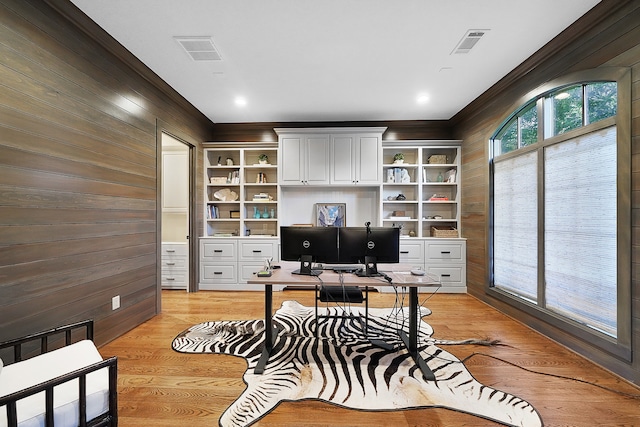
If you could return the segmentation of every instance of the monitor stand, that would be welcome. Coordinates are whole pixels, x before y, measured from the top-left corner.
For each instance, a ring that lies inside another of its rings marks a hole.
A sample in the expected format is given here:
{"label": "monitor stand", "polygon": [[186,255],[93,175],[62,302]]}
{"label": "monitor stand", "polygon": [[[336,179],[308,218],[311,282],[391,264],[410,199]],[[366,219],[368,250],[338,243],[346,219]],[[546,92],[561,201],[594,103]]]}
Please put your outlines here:
{"label": "monitor stand", "polygon": [[372,256],[365,256],[365,263],[364,269],[357,272],[356,274],[360,277],[377,277],[381,276],[377,269],[376,257]]}
{"label": "monitor stand", "polygon": [[292,271],[292,274],[312,276],[317,276],[321,274],[323,270],[314,270],[310,267],[312,267],[312,256],[308,255],[301,255],[300,261],[301,259],[300,269]]}

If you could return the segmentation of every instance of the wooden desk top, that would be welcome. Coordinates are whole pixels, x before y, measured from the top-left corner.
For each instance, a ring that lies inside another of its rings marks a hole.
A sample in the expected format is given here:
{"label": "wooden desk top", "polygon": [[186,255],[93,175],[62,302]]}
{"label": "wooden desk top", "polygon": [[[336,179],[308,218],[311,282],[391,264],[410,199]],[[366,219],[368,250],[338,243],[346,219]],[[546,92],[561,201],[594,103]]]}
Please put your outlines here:
{"label": "wooden desk top", "polygon": [[259,277],[255,275],[246,282],[249,284],[278,284],[282,285],[311,286],[315,287],[319,283],[330,285],[371,286],[390,286],[413,287],[440,287],[441,285],[438,279],[432,275],[416,276],[411,274],[409,270],[400,265],[394,265],[394,271],[390,271],[379,269],[389,276],[392,280],[391,284],[383,277],[360,277],[351,273],[344,273],[342,275],[331,270],[324,270],[320,276],[314,276],[296,275],[291,273],[294,269],[300,268],[298,264],[281,263],[281,268],[272,270],[272,277]]}

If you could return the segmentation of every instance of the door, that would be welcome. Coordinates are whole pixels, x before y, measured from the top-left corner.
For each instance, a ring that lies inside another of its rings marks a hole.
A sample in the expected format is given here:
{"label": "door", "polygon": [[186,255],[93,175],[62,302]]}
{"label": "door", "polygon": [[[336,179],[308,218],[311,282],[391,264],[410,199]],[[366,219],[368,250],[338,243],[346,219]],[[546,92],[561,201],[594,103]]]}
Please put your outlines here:
{"label": "door", "polygon": [[189,270],[190,266],[189,252],[190,222],[190,163],[189,159],[190,149],[188,145],[170,135],[163,132],[162,136],[161,189],[161,205],[162,209],[161,220],[161,288],[166,289],[178,289],[189,290],[190,278]]}

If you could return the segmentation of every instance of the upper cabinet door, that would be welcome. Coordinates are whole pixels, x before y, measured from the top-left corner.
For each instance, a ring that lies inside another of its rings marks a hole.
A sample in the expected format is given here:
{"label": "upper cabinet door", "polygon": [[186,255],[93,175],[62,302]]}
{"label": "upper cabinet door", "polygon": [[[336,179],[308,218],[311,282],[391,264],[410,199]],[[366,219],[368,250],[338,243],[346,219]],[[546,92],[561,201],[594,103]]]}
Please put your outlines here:
{"label": "upper cabinet door", "polygon": [[278,182],[282,185],[303,185],[305,177],[305,154],[304,141],[302,136],[295,136],[291,136],[281,137],[279,143],[279,163],[280,165],[279,172],[280,177]]}
{"label": "upper cabinet door", "polygon": [[329,135],[287,135],[280,138],[279,152],[280,158],[279,165],[280,178],[279,183],[283,185],[325,185],[329,183]]}
{"label": "upper cabinet door", "polygon": [[377,185],[382,182],[382,158],[381,137],[376,135],[361,135],[357,137],[356,154],[354,159],[357,179],[357,184],[366,184]]}
{"label": "upper cabinet door", "polygon": [[315,135],[306,137],[306,181],[305,183],[309,185],[325,185],[329,183],[329,135]]}
{"label": "upper cabinet door", "polygon": [[381,145],[381,139],[378,135],[360,134],[353,134],[351,135],[333,135],[332,141],[331,184],[344,185],[379,185],[381,182],[381,156],[382,152]]}
{"label": "upper cabinet door", "polygon": [[331,184],[351,185],[356,183],[356,177],[354,165],[354,157],[356,153],[355,144],[355,136],[351,135],[337,135],[332,137],[331,154],[332,158],[331,167]]}

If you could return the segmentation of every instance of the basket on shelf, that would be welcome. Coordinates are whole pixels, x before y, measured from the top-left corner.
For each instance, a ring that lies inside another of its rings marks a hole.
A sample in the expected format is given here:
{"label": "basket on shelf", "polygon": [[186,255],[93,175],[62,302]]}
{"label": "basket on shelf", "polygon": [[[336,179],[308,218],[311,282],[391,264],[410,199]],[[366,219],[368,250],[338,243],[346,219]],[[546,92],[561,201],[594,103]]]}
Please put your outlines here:
{"label": "basket on shelf", "polygon": [[431,226],[431,237],[446,238],[459,238],[458,230],[454,227],[439,227]]}
{"label": "basket on shelf", "polygon": [[432,155],[428,157],[428,163],[431,164],[446,164],[447,162],[447,156],[445,155]]}

